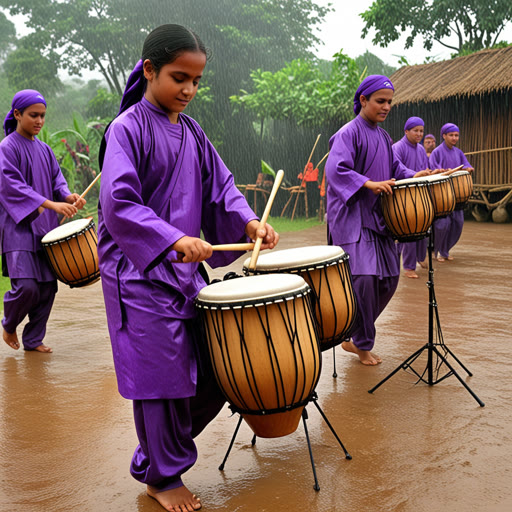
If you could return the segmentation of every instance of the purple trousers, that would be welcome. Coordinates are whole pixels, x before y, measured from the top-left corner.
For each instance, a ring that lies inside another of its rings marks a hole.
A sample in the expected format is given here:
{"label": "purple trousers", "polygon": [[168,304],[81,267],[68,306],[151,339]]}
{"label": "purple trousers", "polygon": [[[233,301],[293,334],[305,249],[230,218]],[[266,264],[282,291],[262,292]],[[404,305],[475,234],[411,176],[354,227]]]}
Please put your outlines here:
{"label": "purple trousers", "polygon": [[182,486],[181,475],[193,466],[197,458],[197,449],[193,440],[220,411],[226,401],[213,377],[211,377],[198,384],[195,397],[174,399],[134,400],[133,405],[135,425],[140,445],[135,450],[129,471],[136,480],[155,487],[160,491],[172,489]]}
{"label": "purple trousers", "polygon": [[440,254],[444,258],[448,257],[450,251],[455,245],[461,236],[464,220],[464,214],[463,210],[457,210],[443,218],[435,220],[434,224],[435,236],[434,242],[435,246],[434,248],[435,252]]}
{"label": "purple trousers", "polygon": [[418,241],[403,243],[399,244],[399,252],[401,253],[402,259],[403,268],[407,270],[415,270],[417,262],[421,262],[425,260],[426,256],[427,249],[428,243],[428,237]]}
{"label": "purple trousers", "polygon": [[355,326],[352,332],[352,340],[355,346],[362,350],[372,350],[374,345],[376,332],[375,323],[379,316],[391,299],[398,285],[399,276],[387,277],[380,280],[378,276],[356,275],[353,278],[353,285],[354,291],[358,304],[358,311]]}
{"label": "purple trousers", "polygon": [[8,333],[14,333],[19,325],[25,318],[28,314],[29,321],[25,326],[23,331],[22,338],[23,345],[25,350],[33,350],[38,346],[42,344],[46,331],[46,327],[57,290],[57,281],[43,282],[39,282],[35,279],[23,278],[18,279],[11,279],[11,290],[5,293],[4,298],[4,317],[1,324]]}

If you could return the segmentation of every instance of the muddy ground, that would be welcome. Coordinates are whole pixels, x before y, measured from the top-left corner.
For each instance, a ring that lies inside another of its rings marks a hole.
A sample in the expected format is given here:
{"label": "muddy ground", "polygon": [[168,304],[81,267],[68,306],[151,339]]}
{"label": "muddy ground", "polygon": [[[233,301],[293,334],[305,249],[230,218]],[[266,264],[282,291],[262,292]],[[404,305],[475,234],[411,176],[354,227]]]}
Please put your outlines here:
{"label": "muddy ground", "polygon": [[[428,340],[428,295],[426,270],[419,270],[420,280],[402,278],[395,297],[379,320],[376,351],[385,361],[377,367],[364,367],[352,356],[336,349],[338,379],[332,379],[333,351],[324,353],[322,376],[317,389],[321,406],[354,459],[347,460],[314,406],[310,404],[308,423],[321,491],[313,491],[313,477],[302,424],[294,434],[279,439],[258,439],[255,447],[250,444],[252,432],[243,425],[223,473],[218,468],[237,422],[226,407],[198,439],[199,462],[184,478],[188,487],[201,496],[205,511],[276,511],[303,510],[324,512],[350,510],[357,512],[512,511],[512,348],[511,339],[512,225],[466,222],[462,238],[453,251],[454,262],[435,265],[436,293],[444,342],[474,375],[470,377],[452,360],[455,368],[486,406],[482,408],[453,375],[435,386],[416,384],[414,376],[401,370],[371,395],[367,391]],[[85,288],[71,290],[62,284],[49,322],[46,343],[55,349],[52,355],[16,352],[2,345],[0,360],[0,512],[47,512],[160,511],[159,505],[145,495],[144,487],[129,476],[128,467],[136,442],[130,404],[117,393],[100,283]],[[282,236],[281,248],[325,243],[324,226]],[[422,357],[417,364],[418,371],[425,369],[426,359]],[[230,268],[241,271],[241,259]]]}

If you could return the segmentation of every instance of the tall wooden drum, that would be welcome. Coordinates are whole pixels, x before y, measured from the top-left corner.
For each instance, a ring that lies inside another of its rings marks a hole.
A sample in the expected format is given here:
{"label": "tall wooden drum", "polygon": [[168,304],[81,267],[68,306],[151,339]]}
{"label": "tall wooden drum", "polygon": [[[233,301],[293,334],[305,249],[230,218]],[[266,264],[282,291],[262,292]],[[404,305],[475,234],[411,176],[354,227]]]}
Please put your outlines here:
{"label": "tall wooden drum", "polygon": [[340,246],[309,246],[278,251],[273,251],[260,255],[254,270],[249,269],[250,257],[245,261],[243,270],[245,274],[261,274],[284,273],[298,274],[308,283],[312,290],[315,315],[317,323],[321,350],[323,351],[333,347],[348,339],[355,320],[357,305],[352,283],[352,277],[349,264],[349,256]]}
{"label": "tall wooden drum", "polygon": [[454,173],[449,176],[451,180],[453,187],[456,200],[456,204],[455,209],[463,209],[470,198],[473,192],[473,180],[470,172],[462,170]]}
{"label": "tall wooden drum", "polygon": [[310,288],[301,277],[293,275],[263,275],[228,280],[206,286],[199,294],[196,300],[205,329],[212,364],[217,381],[233,410],[240,413],[257,436],[270,438],[285,436],[295,431],[299,423],[304,407],[313,393],[320,375],[321,357],[310,300]]}
{"label": "tall wooden drum", "polygon": [[455,210],[456,200],[452,182],[449,176],[438,174],[439,175],[428,176],[424,178],[427,182],[429,186],[429,191],[433,206],[434,206],[435,218],[445,217]]}

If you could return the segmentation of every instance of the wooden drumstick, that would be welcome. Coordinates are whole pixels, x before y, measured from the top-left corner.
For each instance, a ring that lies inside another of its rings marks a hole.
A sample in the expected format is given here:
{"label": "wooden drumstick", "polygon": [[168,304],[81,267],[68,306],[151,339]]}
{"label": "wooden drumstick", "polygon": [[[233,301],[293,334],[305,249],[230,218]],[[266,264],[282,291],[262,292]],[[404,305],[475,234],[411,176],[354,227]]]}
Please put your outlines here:
{"label": "wooden drumstick", "polygon": [[[280,169],[276,175],[273,187],[263,214],[259,225],[258,230],[264,227],[268,218],[274,200],[280,185],[282,181],[284,176],[284,171]],[[249,266],[250,271],[255,269],[257,260],[263,240],[262,238],[258,237],[255,243]]]}
{"label": "wooden drumstick", "polygon": [[327,157],[329,155],[329,151],[328,153],[326,153],[322,159],[317,164],[315,167],[316,168],[318,168],[321,164]]}
{"label": "wooden drumstick", "polygon": [[232,244],[225,244],[213,245],[212,248],[213,251],[246,251],[253,250],[255,246],[255,243],[234,243]]}
{"label": "wooden drumstick", "polygon": [[[101,176],[101,171],[94,179],[80,196],[80,198],[84,198],[87,194],[92,188],[94,186]],[[62,225],[67,218],[68,217],[63,217],[60,222],[60,225]]]}
{"label": "wooden drumstick", "polygon": [[464,166],[464,164],[463,164],[442,173],[440,174],[448,176],[457,171],[461,170]]}

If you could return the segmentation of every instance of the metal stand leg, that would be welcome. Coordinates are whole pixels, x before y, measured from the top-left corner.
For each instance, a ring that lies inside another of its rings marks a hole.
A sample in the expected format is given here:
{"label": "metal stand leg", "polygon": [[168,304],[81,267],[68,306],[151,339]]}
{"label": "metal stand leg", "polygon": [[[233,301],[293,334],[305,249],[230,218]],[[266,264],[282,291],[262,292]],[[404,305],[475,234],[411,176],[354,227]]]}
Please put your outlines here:
{"label": "metal stand leg", "polygon": [[[438,308],[435,295],[434,284],[434,273],[432,261],[433,245],[433,228],[430,228],[428,250],[429,270],[429,280],[427,283],[429,290],[429,330],[428,341],[425,345],[410,356],[368,392],[372,393],[401,369],[405,370],[410,369],[418,378],[418,382],[422,381],[432,386],[440,382],[453,374],[478,403],[482,407],[486,406],[469,387],[449,363],[446,358],[447,354],[451,355],[469,376],[473,375],[460,361],[444,343],[439,319]],[[422,353],[427,349],[427,366],[421,374],[411,366]],[[450,370],[439,378],[439,371],[443,364]],[[434,369],[433,357],[434,353],[437,357],[437,363]],[[437,340],[434,342],[434,331],[436,334]],[[437,348],[442,346],[443,353]],[[436,375],[434,379],[434,372]]]}
{"label": "metal stand leg", "polygon": [[315,491],[319,491],[320,487],[318,481],[316,471],[310,440],[308,432],[306,420],[308,417],[306,408],[303,409],[302,416],[303,422],[308,448],[309,453],[312,466],[312,469],[314,477],[314,485],[313,487]]}
{"label": "metal stand leg", "polygon": [[227,451],[223,460],[221,464],[218,469],[221,471],[223,470],[228,457],[230,452],[232,448],[243,418],[240,414],[239,420],[236,427]]}
{"label": "metal stand leg", "polygon": [[333,378],[337,378],[336,363],[336,358],[335,347],[333,347]]}

